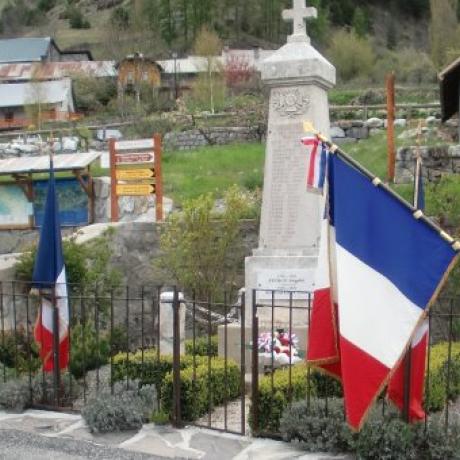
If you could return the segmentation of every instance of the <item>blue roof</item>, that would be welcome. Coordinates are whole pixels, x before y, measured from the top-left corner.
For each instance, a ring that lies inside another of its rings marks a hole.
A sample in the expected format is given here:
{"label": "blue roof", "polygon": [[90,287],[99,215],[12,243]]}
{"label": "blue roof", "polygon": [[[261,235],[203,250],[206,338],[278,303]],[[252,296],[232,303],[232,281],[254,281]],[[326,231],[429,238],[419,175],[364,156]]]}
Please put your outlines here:
{"label": "blue roof", "polygon": [[24,38],[4,39],[0,40],[0,63],[31,62],[40,61],[47,57],[49,48],[52,41],[50,37],[45,37],[43,38]]}

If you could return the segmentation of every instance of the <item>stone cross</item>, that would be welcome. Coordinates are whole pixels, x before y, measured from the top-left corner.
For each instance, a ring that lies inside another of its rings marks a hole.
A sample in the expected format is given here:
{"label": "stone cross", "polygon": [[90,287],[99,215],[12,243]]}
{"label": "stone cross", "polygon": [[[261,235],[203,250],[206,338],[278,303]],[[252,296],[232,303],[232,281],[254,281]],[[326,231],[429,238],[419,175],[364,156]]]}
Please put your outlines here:
{"label": "stone cross", "polygon": [[313,7],[306,7],[306,0],[293,0],[294,5],[292,9],[284,10],[282,14],[284,21],[293,21],[293,33],[291,37],[301,38],[305,39],[305,37],[308,39],[307,31],[305,21],[305,19],[310,18],[317,18],[317,9]]}

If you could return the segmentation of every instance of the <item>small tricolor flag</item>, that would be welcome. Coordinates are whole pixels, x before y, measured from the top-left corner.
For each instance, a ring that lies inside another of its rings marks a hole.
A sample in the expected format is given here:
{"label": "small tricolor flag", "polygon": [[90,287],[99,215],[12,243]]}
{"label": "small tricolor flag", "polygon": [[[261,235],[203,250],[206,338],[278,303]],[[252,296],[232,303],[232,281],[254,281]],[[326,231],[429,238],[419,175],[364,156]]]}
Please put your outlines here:
{"label": "small tricolor flag", "polygon": [[[50,164],[50,175],[46,200],[44,216],[33,274],[33,287],[40,292],[40,306],[37,320],[34,331],[34,337],[39,346],[44,371],[49,372],[54,371],[54,342],[55,334],[59,333],[59,347],[58,352],[60,369],[67,368],[69,360],[69,311],[65,267],[63,257],[58,204],[55,187],[53,164],[51,159]],[[55,329],[53,314],[56,307],[58,314],[58,325]]]}
{"label": "small tricolor flag", "polygon": [[326,174],[328,153],[328,149],[326,144],[322,142],[316,137],[306,137],[301,140],[302,144],[308,148],[309,154],[307,161],[307,189],[311,191],[319,191],[321,192],[324,186],[326,178]]}
{"label": "small tricolor flag", "polygon": [[320,250],[319,270],[323,270],[323,283],[317,284],[314,299],[309,334],[308,360],[342,380],[347,421],[356,430],[360,429],[370,408],[396,371],[419,327],[424,323],[428,308],[433,303],[457,255],[454,248],[423,220],[417,220],[410,210],[383,188],[379,186],[337,154],[330,154],[328,162],[327,218],[321,239],[326,239],[326,250]]}

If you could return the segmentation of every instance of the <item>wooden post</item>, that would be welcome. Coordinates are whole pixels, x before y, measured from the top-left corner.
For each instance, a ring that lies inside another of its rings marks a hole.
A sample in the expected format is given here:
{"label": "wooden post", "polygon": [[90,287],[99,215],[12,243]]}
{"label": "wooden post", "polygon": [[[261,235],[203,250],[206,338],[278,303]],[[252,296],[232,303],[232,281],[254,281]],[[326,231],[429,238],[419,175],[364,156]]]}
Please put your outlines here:
{"label": "wooden post", "polygon": [[395,77],[394,72],[387,75],[386,81],[387,103],[387,140],[388,162],[388,170],[387,174],[389,182],[394,182],[395,174],[395,136],[394,131],[395,109]]}
{"label": "wooden post", "polygon": [[155,179],[156,208],[156,222],[160,222],[163,221],[163,192],[162,163],[162,139],[160,134],[155,134],[153,140],[154,138],[154,157]]}
{"label": "wooden post", "polygon": [[109,144],[110,158],[111,180],[111,222],[118,222],[119,218],[118,195],[117,197],[116,188],[117,181],[116,178],[116,165],[115,144],[115,140],[110,138]]}

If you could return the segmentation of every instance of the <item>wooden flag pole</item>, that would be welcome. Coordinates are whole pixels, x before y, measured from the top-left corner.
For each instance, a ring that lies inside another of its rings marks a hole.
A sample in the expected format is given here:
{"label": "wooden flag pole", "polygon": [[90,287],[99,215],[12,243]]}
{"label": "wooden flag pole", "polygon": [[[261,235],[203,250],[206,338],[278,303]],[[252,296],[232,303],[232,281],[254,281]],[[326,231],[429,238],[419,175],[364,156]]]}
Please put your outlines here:
{"label": "wooden flag pole", "polygon": [[460,252],[460,241],[456,240],[448,234],[432,220],[425,216],[421,210],[417,210],[413,205],[409,203],[388,186],[379,178],[364,167],[318,131],[316,130],[311,122],[304,122],[304,131],[315,135],[328,146],[331,153],[336,154],[371,180],[374,185],[381,187],[394,198],[411,211],[415,219],[423,221],[440,235],[443,239],[449,243],[455,251]]}
{"label": "wooden flag pole", "polygon": [[395,111],[395,76],[394,72],[387,75],[386,81],[387,103],[387,138],[388,160],[388,174],[387,172],[389,182],[394,182],[395,176],[395,133],[394,129]]}

